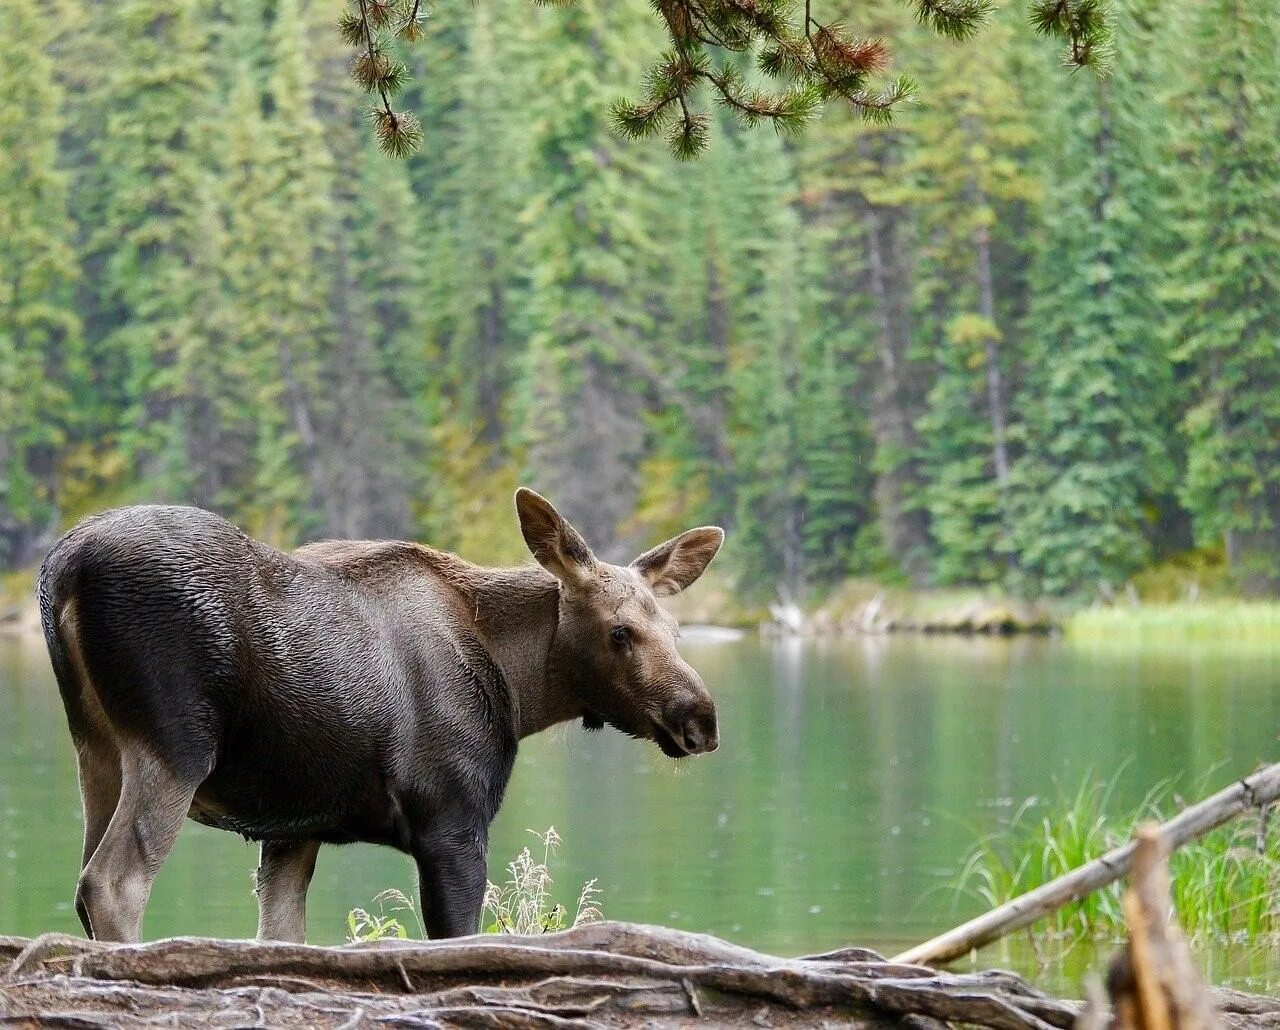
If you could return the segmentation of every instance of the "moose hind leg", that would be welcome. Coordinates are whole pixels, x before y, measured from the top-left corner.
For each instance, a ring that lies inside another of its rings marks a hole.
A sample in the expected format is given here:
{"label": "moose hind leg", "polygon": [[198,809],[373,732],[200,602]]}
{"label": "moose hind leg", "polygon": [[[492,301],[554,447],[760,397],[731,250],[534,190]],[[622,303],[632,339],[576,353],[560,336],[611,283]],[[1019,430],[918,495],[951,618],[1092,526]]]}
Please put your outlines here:
{"label": "moose hind leg", "polygon": [[[82,874],[96,850],[110,823],[119,801],[122,782],[119,751],[109,741],[93,744],[82,742],[77,745],[77,762],[84,821],[84,833],[80,869]],[[77,890],[75,904],[77,914],[86,933],[92,937],[92,928],[81,890]]]}
{"label": "moose hind leg", "polygon": [[140,938],[142,917],[156,875],[169,855],[191,804],[200,780],[181,776],[153,756],[123,754],[120,798],[110,822],[80,877],[75,904],[93,939],[136,943]]}
{"label": "moose hind leg", "polygon": [[263,841],[261,855],[255,886],[259,907],[258,939],[302,943],[305,939],[305,915],[306,893],[314,871],[319,845],[315,840],[285,842]]}
{"label": "moose hind leg", "polygon": [[92,743],[86,741],[77,744],[77,765],[84,820],[84,835],[80,868],[84,870],[105,833],[119,801],[122,786],[121,755],[112,741],[95,739]]}

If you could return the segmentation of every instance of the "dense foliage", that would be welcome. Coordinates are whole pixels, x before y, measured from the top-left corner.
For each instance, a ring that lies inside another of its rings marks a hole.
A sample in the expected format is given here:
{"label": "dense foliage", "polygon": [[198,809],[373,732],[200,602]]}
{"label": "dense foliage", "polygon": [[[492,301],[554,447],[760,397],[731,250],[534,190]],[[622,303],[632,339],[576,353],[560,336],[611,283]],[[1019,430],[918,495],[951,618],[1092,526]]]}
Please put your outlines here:
{"label": "dense foliage", "polygon": [[[972,41],[940,39],[899,3],[859,5],[859,29],[894,40],[898,62],[920,70],[920,101],[883,125],[834,108],[797,139],[722,116],[703,159],[687,163],[612,131],[610,101],[640,77],[662,34],[646,5],[487,0],[423,22],[403,97],[424,124],[423,154],[397,162],[377,152],[336,24],[341,0],[132,0],[83,6],[0,0],[0,28],[30,42],[0,69],[0,564],[30,565],[62,526],[95,507],[144,500],[188,501],[213,508],[282,545],[324,535],[415,536],[490,563],[521,559],[509,498],[521,480],[548,493],[611,558],[693,522],[730,526],[726,561],[750,591],[801,593],[855,574],[923,583],[998,583],[1029,595],[1105,594],[1163,555],[1197,546],[1222,550],[1244,587],[1274,592],[1280,572],[1280,8],[1237,0],[1125,0],[1115,5],[1113,72],[1103,79],[1066,68],[1006,10]],[[723,54],[747,83],[755,73],[745,55]]]}

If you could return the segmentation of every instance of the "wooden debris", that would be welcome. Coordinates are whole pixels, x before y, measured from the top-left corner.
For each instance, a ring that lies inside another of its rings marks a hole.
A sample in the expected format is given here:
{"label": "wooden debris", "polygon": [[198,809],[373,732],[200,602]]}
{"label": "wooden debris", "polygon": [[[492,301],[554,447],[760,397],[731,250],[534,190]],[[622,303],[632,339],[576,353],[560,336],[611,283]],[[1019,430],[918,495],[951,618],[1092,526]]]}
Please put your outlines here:
{"label": "wooden debris", "polygon": [[828,1024],[874,1028],[908,1024],[928,1030],[950,1022],[1006,1030],[1049,1030],[1072,1025],[1078,1006],[1051,999],[1011,973],[946,974],[924,967],[890,963],[860,948],[803,959],[780,959],[706,936],[621,923],[601,923],[539,937],[475,937],[443,942],[382,942],[333,948],[181,937],[142,945],[105,945],[56,934],[30,941],[0,937],[0,1025],[103,1027],[171,1025],[350,1028],[453,1026],[560,1027],[669,1025],[785,1027]]}
{"label": "wooden debris", "polygon": [[1122,901],[1129,930],[1129,943],[1113,962],[1108,979],[1112,1016],[1110,1026],[1115,1030],[1210,1030],[1221,1025],[1179,928],[1170,916],[1167,850],[1158,825],[1149,822],[1138,830],[1129,887]]}

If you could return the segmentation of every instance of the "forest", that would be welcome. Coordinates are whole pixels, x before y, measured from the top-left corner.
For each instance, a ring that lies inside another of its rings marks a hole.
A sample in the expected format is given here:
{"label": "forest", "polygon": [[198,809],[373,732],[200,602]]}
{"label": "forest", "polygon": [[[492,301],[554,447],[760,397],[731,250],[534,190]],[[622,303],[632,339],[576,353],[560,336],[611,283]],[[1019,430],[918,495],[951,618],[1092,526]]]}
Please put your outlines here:
{"label": "forest", "polygon": [[207,506],[281,546],[328,536],[417,538],[490,564],[523,560],[510,497],[521,482],[553,499],[604,557],[620,558],[693,523],[728,527],[725,564],[745,594],[814,593],[854,575],[913,585],[983,584],[1025,597],[1106,597],[1142,570],[1180,556],[1223,567],[1239,591],[1280,593],[1280,6],[1236,0],[1114,0],[1114,50],[1105,74],[1071,68],[1009,8],[969,42],[940,39],[894,2],[858,4],[856,26],[892,41],[894,69],[918,80],[919,98],[880,125],[832,107],[797,134],[718,117],[705,155],[680,162],[657,140],[624,141],[614,130],[609,104],[635,90],[664,41],[644,3],[539,6],[524,0],[441,3],[411,52],[406,102],[423,121],[422,151],[405,161],[379,154],[333,0],[0,1],[0,155],[0,567],[27,569],[77,517],[109,505],[162,500]]}

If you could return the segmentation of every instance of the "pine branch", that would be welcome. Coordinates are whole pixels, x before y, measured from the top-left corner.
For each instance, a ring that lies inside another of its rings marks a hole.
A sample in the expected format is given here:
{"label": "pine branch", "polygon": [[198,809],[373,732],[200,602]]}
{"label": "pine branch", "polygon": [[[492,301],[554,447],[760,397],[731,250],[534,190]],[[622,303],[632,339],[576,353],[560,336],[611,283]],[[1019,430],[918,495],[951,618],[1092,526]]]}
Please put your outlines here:
{"label": "pine branch", "polygon": [[419,36],[422,17],[421,0],[354,0],[354,5],[340,16],[338,29],[343,41],[359,50],[352,64],[352,76],[376,100],[369,114],[374,124],[375,137],[384,153],[397,158],[410,156],[420,148],[423,137],[422,124],[412,112],[398,112],[392,108],[391,98],[401,92],[409,80],[406,65],[392,57],[384,34],[390,31],[408,43],[414,43]]}
{"label": "pine branch", "polygon": [[[626,138],[645,138],[664,132],[672,153],[684,160],[698,155],[709,143],[709,116],[699,106],[699,95],[708,90],[716,103],[750,126],[769,120],[779,132],[799,132],[827,102],[838,101],[870,122],[887,121],[897,107],[913,98],[914,86],[905,76],[879,87],[872,82],[889,65],[890,51],[884,39],[859,37],[839,22],[819,19],[811,0],[649,0],[666,27],[670,47],[647,72],[641,99],[615,101],[610,108],[615,129]],[[338,21],[343,41],[359,51],[353,65],[353,76],[374,98],[373,120],[380,147],[389,154],[403,156],[417,151],[422,139],[422,126],[412,114],[395,112],[390,101],[407,83],[406,67],[391,56],[387,34],[411,44],[421,36],[422,0],[348,0],[351,5]],[[1104,70],[1111,46],[1111,31],[1104,0],[1031,0],[1031,22],[1038,33],[1067,40],[1067,62]],[[902,0],[912,7],[918,20],[938,34],[957,40],[969,39],[985,24],[994,8],[994,0]],[[726,61],[712,67],[711,52],[719,54],[753,54],[765,87],[746,83],[741,73]],[[576,0],[532,0],[548,6],[566,6]]]}
{"label": "pine branch", "polygon": [[1029,10],[1032,27],[1042,35],[1067,40],[1067,47],[1064,59],[1067,64],[1082,67],[1093,67],[1102,72],[1106,71],[1111,55],[1113,39],[1111,26],[1104,0],[1033,0]]}

